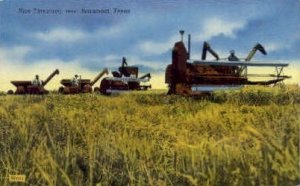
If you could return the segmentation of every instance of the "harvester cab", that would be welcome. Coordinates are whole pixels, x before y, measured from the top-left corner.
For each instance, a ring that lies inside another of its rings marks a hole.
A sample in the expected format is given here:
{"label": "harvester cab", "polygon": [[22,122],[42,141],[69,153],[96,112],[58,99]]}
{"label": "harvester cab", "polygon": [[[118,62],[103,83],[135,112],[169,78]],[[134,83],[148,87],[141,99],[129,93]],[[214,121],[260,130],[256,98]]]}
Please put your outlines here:
{"label": "harvester cab", "polygon": [[11,82],[15,87],[16,85],[16,91],[14,92],[11,90],[8,91],[9,94],[46,94],[50,92],[44,88],[50,81],[55,75],[59,74],[59,70],[57,68],[55,71],[51,73],[45,81],[42,81],[40,80],[38,75],[36,75],[34,80],[32,81],[11,81]]}
{"label": "harvester cab", "polygon": [[[108,72],[108,70],[109,69],[105,68],[93,79],[95,80],[86,79],[82,79],[81,76],[80,76],[76,74],[73,79],[62,79],[60,83],[64,86],[59,87],[59,93],[68,94],[88,93],[91,93],[93,90],[92,88],[99,79],[106,74],[107,76]],[[99,87],[95,87],[94,90],[94,91],[99,91]]]}
{"label": "harvester cab", "polygon": [[[169,87],[168,94],[195,95],[201,95],[206,94],[215,90],[219,90],[236,88],[240,88],[246,85],[269,85],[281,82],[285,79],[290,77],[282,74],[284,66],[285,67],[289,65],[287,63],[267,62],[262,61],[258,62],[249,62],[255,55],[256,51],[259,51],[266,56],[267,53],[262,45],[258,43],[251,50],[246,58],[239,58],[235,55],[233,50],[228,58],[220,58],[218,55],[207,42],[203,42],[202,55],[201,60],[194,60],[190,59],[190,51],[191,35],[188,36],[188,51],[185,47],[183,40],[183,31],[180,31],[181,37],[181,41],[175,43],[172,52],[172,64],[168,65],[166,69],[165,80]],[[275,67],[277,73],[273,74],[248,74],[248,67]],[[214,56],[215,60],[206,60],[207,52]],[[265,80],[256,81],[249,80],[249,77],[265,78]]]}
{"label": "harvester cab", "polygon": [[118,71],[113,71],[112,73],[113,77],[107,77],[102,80],[100,86],[100,91],[102,94],[109,95],[112,93],[117,93],[125,91],[134,90],[146,90],[152,86],[150,85],[142,85],[142,83],[144,83],[149,82],[149,81],[151,77],[150,73],[148,73],[138,78],[138,74],[139,70],[137,66],[129,66],[125,57],[123,57],[121,66],[118,69]]}

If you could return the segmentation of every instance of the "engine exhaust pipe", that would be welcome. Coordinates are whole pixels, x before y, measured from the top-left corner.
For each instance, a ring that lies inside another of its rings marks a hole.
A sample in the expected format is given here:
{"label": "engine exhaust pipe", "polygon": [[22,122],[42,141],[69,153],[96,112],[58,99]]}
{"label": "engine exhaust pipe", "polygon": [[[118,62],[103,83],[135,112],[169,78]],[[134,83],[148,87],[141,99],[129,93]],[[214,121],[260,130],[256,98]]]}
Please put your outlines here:
{"label": "engine exhaust pipe", "polygon": [[181,40],[183,43],[183,40],[184,30],[180,30],[179,32],[181,36]]}
{"label": "engine exhaust pipe", "polygon": [[[188,34],[188,58],[186,59],[190,59],[191,44],[191,34]],[[183,40],[184,30],[180,30],[179,32],[181,36],[181,42],[183,42]]]}

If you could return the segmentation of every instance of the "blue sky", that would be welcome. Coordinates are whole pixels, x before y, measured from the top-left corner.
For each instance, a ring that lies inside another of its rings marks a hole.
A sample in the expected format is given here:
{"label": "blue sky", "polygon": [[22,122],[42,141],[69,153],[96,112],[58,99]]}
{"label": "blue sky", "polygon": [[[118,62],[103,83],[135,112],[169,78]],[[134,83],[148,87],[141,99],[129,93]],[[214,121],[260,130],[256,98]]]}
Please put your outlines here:
{"label": "blue sky", "polygon": [[[79,70],[84,74],[93,75],[105,66],[113,70],[120,64],[122,56],[127,56],[129,64],[139,65],[144,72],[162,73],[171,60],[171,49],[174,43],[180,39],[178,32],[181,28],[192,35],[192,58],[199,58],[203,41],[208,41],[221,57],[227,57],[230,50],[234,49],[238,57],[245,57],[252,47],[258,42],[265,46],[268,56],[256,55],[257,60],[285,60],[296,64],[300,64],[300,0],[220,0],[184,1],[166,0],[162,2],[157,0],[152,1],[132,0],[117,1],[99,0],[68,0],[64,1],[58,0],[1,0],[0,5],[0,61],[5,68],[0,72],[9,77],[21,78],[33,76],[34,70],[48,75],[54,67],[65,69],[67,75],[78,73],[72,71]],[[63,11],[60,15],[50,14],[20,13],[19,8],[28,10],[39,9],[58,9]],[[80,14],[82,8],[89,9],[110,9],[110,14]],[[114,8],[131,10],[126,14],[113,14]],[[74,14],[63,13],[67,8],[78,11]],[[17,77],[14,70],[20,71]]]}

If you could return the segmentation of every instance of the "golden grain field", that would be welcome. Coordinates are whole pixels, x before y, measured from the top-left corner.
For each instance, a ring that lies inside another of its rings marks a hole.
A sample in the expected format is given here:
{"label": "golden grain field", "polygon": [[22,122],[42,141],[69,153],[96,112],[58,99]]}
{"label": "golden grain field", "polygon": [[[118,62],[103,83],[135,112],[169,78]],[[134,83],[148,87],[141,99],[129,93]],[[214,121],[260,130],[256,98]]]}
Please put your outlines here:
{"label": "golden grain field", "polygon": [[0,96],[0,185],[11,185],[7,175],[22,174],[26,175],[26,183],[21,185],[151,185],[283,185],[296,185],[300,183],[299,155],[300,97],[300,89],[296,87],[278,87],[274,88],[256,87],[246,88],[236,91],[218,92],[209,97],[201,98],[189,98],[178,96],[167,96],[164,91],[135,92],[109,97],[96,94],[74,95],[59,95],[55,93],[44,96],[24,96],[4,95]]}

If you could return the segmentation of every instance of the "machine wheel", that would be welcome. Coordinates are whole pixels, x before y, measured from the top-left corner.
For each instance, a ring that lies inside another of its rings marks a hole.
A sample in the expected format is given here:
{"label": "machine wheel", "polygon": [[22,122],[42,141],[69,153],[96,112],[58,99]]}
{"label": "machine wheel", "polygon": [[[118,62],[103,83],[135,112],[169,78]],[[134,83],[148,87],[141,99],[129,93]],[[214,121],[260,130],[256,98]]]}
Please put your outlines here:
{"label": "machine wheel", "polygon": [[190,86],[189,88],[187,85],[183,84],[176,84],[175,87],[175,94],[177,94],[185,96],[190,96],[191,94]]}
{"label": "machine wheel", "polygon": [[84,85],[83,90],[82,92],[85,93],[91,93],[92,92],[92,88],[91,85],[87,84],[88,85]]}
{"label": "machine wheel", "polygon": [[169,84],[168,88],[168,92],[167,95],[175,94],[175,85],[173,84]]}
{"label": "machine wheel", "polygon": [[64,92],[64,87],[60,86],[62,87],[59,87],[58,92],[61,94],[65,93]]}
{"label": "machine wheel", "polygon": [[100,93],[100,88],[99,87],[95,87],[94,90],[95,93]]}
{"label": "machine wheel", "polygon": [[70,94],[71,93],[70,88],[71,87],[64,87],[63,94]]}
{"label": "machine wheel", "polygon": [[9,90],[8,89],[7,94],[11,95],[14,94],[13,90]]}
{"label": "machine wheel", "polygon": [[107,90],[110,86],[110,81],[106,79],[104,79],[101,81],[100,88],[100,92],[104,95],[109,95],[112,93],[107,92]]}

